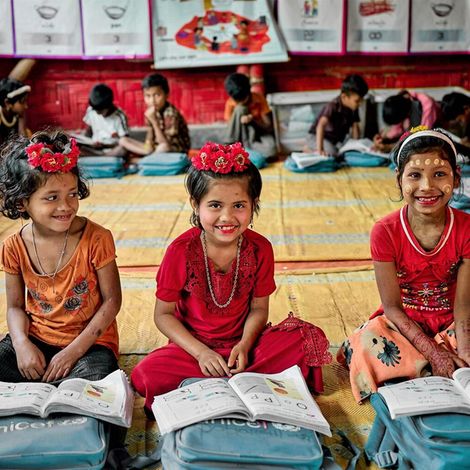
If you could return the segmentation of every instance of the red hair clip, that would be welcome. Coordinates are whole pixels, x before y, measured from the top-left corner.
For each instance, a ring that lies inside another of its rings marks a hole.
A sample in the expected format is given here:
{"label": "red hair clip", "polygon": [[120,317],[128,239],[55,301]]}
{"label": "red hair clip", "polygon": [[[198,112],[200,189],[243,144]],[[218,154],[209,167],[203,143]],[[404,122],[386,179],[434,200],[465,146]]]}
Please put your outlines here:
{"label": "red hair clip", "polygon": [[223,145],[212,142],[207,142],[201,149],[197,155],[191,159],[192,165],[197,169],[203,171],[212,171],[216,173],[226,174],[232,171],[235,172],[244,172],[250,163],[249,155],[240,142],[228,145]]}
{"label": "red hair clip", "polygon": [[66,173],[73,169],[77,164],[80,151],[76,143],[76,140],[72,138],[63,153],[55,152],[53,150],[53,146],[39,142],[40,143],[32,143],[26,147],[25,151],[28,156],[28,164],[34,168],[39,168],[43,171],[48,173],[59,172]]}

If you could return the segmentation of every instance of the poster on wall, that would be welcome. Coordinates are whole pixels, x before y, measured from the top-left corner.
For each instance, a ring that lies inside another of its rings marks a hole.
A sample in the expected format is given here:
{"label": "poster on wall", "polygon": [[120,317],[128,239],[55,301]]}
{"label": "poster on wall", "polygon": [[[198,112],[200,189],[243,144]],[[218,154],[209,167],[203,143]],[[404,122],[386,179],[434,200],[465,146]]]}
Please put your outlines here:
{"label": "poster on wall", "polygon": [[277,14],[280,30],[287,44],[288,50],[293,53],[343,53],[343,29],[345,9],[345,2],[341,0],[282,0],[277,2]]}
{"label": "poster on wall", "polygon": [[470,36],[469,32],[470,16],[470,0],[443,0],[439,1],[419,0],[412,0],[412,29],[410,52],[462,52],[470,50]]}
{"label": "poster on wall", "polygon": [[13,30],[11,2],[11,0],[0,0],[0,56],[5,57],[12,56],[14,53]]}
{"label": "poster on wall", "polygon": [[272,16],[272,11],[267,0],[153,0],[153,16],[152,21],[155,69],[241,64],[287,61],[287,53]]}
{"label": "poster on wall", "polygon": [[79,0],[13,0],[14,30],[17,56],[44,57],[82,57],[82,51],[80,9]]}
{"label": "poster on wall", "polygon": [[111,58],[142,58],[151,57],[150,24],[150,9],[148,0],[102,0],[81,0],[83,31],[84,55],[88,57]]}
{"label": "poster on wall", "polygon": [[380,53],[406,53],[408,49],[409,27],[409,6],[410,0],[348,0],[347,48],[347,52]]}

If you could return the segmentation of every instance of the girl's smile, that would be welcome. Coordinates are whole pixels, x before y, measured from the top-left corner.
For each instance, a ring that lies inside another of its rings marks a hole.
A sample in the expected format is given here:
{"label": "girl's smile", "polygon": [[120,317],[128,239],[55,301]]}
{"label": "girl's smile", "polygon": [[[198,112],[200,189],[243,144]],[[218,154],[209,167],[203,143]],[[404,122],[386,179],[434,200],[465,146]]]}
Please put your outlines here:
{"label": "girl's smile", "polygon": [[430,214],[440,209],[444,209],[452,195],[452,189],[456,187],[459,182],[455,180],[450,163],[446,160],[443,160],[438,152],[430,152],[423,154],[417,154],[412,156],[405,166],[402,178],[403,195],[410,208],[423,213]]}
{"label": "girl's smile", "polygon": [[251,221],[253,210],[253,204],[247,190],[247,181],[244,179],[234,179],[236,178],[220,182],[214,181],[206,195],[200,201],[199,207],[194,208],[199,214],[201,224],[206,233],[208,243],[219,244],[236,243],[239,237],[248,227]]}

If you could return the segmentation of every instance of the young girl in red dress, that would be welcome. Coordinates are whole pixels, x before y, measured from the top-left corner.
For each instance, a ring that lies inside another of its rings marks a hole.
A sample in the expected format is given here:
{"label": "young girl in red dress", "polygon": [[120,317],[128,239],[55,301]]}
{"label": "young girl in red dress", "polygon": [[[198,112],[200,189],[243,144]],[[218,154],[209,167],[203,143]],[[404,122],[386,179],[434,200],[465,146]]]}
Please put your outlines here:
{"label": "young girl in red dress", "polygon": [[397,166],[397,179],[399,188],[406,205],[377,222],[371,231],[371,252],[382,305],[373,315],[344,342],[338,353],[338,360],[349,366],[352,391],[358,403],[377,390],[377,386],[396,378],[412,379],[429,373],[449,378],[455,369],[470,365],[470,215],[448,206],[453,193],[460,183],[460,175],[456,160],[456,150],[452,141],[439,130],[420,130],[407,135],[394,149],[393,157]]}
{"label": "young girl in red dress", "polygon": [[249,160],[247,153],[239,143],[226,146],[208,142],[193,160],[185,182],[193,211],[190,221],[194,227],[185,232],[169,245],[158,272],[154,321],[159,330],[169,338],[168,345],[155,350],[136,366],[131,376],[132,383],[137,391],[146,398],[145,407],[149,411],[155,396],[177,388],[183,379],[190,377],[228,376],[244,371],[275,373],[297,364],[313,390],[319,392],[323,390],[321,366],[331,360],[325,335],[318,327],[292,316],[275,326],[268,325],[269,296],[275,291],[273,248],[266,238],[249,229],[254,213],[258,213],[262,183],[259,171]]}

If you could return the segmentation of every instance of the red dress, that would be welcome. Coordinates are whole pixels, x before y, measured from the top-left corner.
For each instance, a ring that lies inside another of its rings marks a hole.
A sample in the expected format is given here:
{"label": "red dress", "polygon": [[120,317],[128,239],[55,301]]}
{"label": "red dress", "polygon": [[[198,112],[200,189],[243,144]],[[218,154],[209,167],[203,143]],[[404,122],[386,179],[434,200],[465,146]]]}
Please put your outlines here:
{"label": "red dress", "polygon": [[[244,231],[241,249],[238,282],[232,301],[226,308],[218,308],[212,300],[207,283],[203,251],[200,237],[201,229],[192,228],[177,238],[168,248],[157,275],[157,298],[167,302],[176,302],[175,315],[195,337],[228,360],[232,348],[241,339],[244,325],[252,298],[268,296],[275,291],[274,272],[274,260],[272,246],[266,238],[250,230]],[[318,392],[323,390],[321,366],[330,361],[328,342],[322,330],[291,315],[277,326],[268,325],[251,350],[247,372],[276,373],[297,364],[312,389]],[[203,377],[198,361],[177,345],[171,342],[166,346],[156,349],[135,367],[131,375],[133,386],[141,395],[146,397],[146,407],[150,409],[154,396],[176,389],[181,381],[189,377]],[[230,271],[226,273],[217,272],[209,258],[211,281],[216,299],[227,300],[232,290],[233,270],[236,266],[235,260]]]}
{"label": "red dress", "polygon": [[[424,251],[412,231],[407,218],[407,205],[376,223],[371,232],[371,254],[374,261],[395,263],[402,303],[403,311],[420,326],[427,335],[444,344],[451,350],[455,350],[457,346],[453,321],[453,308],[457,283],[457,273],[463,259],[470,259],[470,214],[447,207],[446,222],[440,241],[432,251]],[[358,402],[367,397],[386,381],[398,378],[416,378],[423,374],[428,363],[424,357],[386,316],[381,306],[370,318],[367,322],[354,331],[339,349],[338,360],[349,367],[351,385],[353,394]]]}

